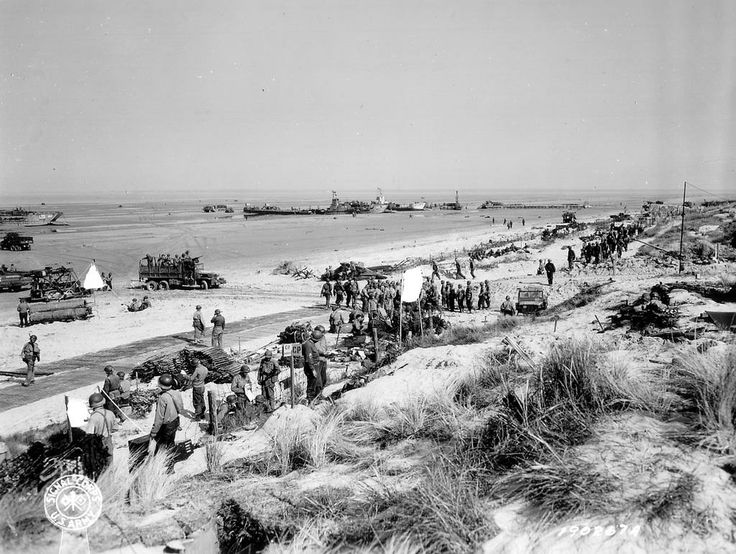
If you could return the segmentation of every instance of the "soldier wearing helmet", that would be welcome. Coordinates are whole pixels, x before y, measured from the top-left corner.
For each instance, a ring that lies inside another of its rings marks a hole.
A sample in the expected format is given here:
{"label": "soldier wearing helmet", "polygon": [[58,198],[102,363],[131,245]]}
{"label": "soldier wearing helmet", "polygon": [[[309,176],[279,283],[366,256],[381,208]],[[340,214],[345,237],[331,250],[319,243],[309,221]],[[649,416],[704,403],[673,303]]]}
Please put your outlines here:
{"label": "soldier wearing helmet", "polygon": [[22,359],[27,364],[27,373],[26,380],[21,384],[24,386],[28,386],[35,381],[35,362],[40,360],[40,349],[37,343],[37,339],[36,335],[30,335],[29,342],[24,345],[21,353]]}
{"label": "soldier wearing helmet", "polygon": [[[172,390],[173,382],[172,376],[168,374],[164,374],[159,377],[158,382],[158,387],[162,391],[157,401],[154,420],[150,435],[151,439],[149,445],[149,455],[164,449],[174,449],[176,432],[180,423],[179,416],[183,411],[183,405],[181,396],[179,391]],[[169,469],[173,474],[173,461]]]}
{"label": "soldier wearing helmet", "polygon": [[106,399],[102,394],[97,392],[89,396],[89,405],[92,410],[85,431],[88,436],[99,436],[104,451],[100,454],[99,450],[94,448],[90,448],[89,464],[88,473],[92,474],[94,478],[98,477],[102,470],[106,467],[112,464],[114,446],[112,438],[112,433],[115,429],[115,415],[109,410],[105,408]]}
{"label": "soldier wearing helmet", "polygon": [[311,403],[320,394],[326,383],[326,347],[323,340],[325,328],[321,325],[317,325],[312,332],[311,336],[302,345],[302,352],[304,359],[304,371],[307,378],[307,400]]}
{"label": "soldier wearing helmet", "polygon": [[271,350],[266,350],[263,359],[261,360],[258,372],[258,382],[261,387],[262,394],[265,398],[267,406],[266,411],[271,413],[275,408],[275,387],[279,376],[280,370],[278,365],[273,359],[273,354]]}
{"label": "soldier wearing helmet", "polygon": [[222,348],[222,335],[224,334],[225,324],[225,318],[221,315],[221,311],[218,309],[216,309],[212,318],[211,321],[213,324],[211,343],[212,346]]}

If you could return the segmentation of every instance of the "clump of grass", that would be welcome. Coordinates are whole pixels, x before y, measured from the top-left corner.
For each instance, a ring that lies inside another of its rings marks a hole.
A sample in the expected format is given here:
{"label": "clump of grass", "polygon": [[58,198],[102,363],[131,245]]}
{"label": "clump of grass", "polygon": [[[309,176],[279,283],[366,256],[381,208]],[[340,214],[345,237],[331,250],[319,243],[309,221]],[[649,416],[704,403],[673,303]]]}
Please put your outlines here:
{"label": "clump of grass", "polygon": [[702,446],[723,454],[736,454],[736,432],[733,421],[736,417],[736,349],[731,347],[725,352],[709,350],[705,352],[689,351],[677,358],[671,369],[670,384],[673,391],[683,399],[681,409],[694,413],[699,420],[687,437]]}
{"label": "clump of grass", "polygon": [[266,471],[271,474],[284,475],[296,469],[299,469],[307,465],[309,455],[303,435],[304,431],[292,422],[280,419],[271,439],[271,452],[267,462]]}
{"label": "clump of grass", "polygon": [[165,451],[161,451],[147,458],[130,476],[129,500],[131,508],[145,512],[150,511],[153,507],[167,498],[176,490],[176,476],[169,473],[172,454]]}
{"label": "clump of grass", "polygon": [[0,498],[0,538],[7,540],[18,537],[23,534],[26,527],[36,521],[45,519],[43,504],[43,495],[34,489],[22,489],[5,493]]}
{"label": "clump of grass", "polygon": [[219,507],[216,514],[218,540],[221,552],[227,554],[259,552],[264,550],[270,543],[278,537],[278,530],[264,525],[249,512],[245,510],[233,499],[226,499]]}
{"label": "clump of grass", "polygon": [[481,325],[453,325],[446,329],[440,334],[434,334],[426,333],[421,337],[414,337],[413,346],[422,348],[449,345],[462,345],[483,342],[489,338],[503,334],[515,328],[519,324],[519,320],[514,317],[500,318],[497,322]]}
{"label": "clump of grass", "polygon": [[563,403],[568,404],[570,408],[582,411],[593,412],[602,410],[611,395],[611,391],[601,380],[596,378],[597,353],[591,342],[585,341],[570,340],[554,346],[542,364],[540,371],[540,383],[543,405],[548,407]]}
{"label": "clump of grass", "polygon": [[469,471],[446,456],[439,456],[429,462],[421,476],[421,484],[409,490],[399,490],[386,485],[373,489],[367,503],[356,510],[356,516],[341,529],[339,541],[344,544],[360,544],[373,547],[377,544],[386,544],[391,538],[411,536],[419,549],[434,552],[471,552],[476,550],[487,537],[492,536],[495,527],[487,517],[487,511],[476,484]]}
{"label": "clump of grass", "polygon": [[497,404],[500,389],[509,386],[509,377],[515,376],[518,370],[513,359],[506,350],[488,351],[477,367],[469,372],[456,383],[454,401],[462,405],[469,405],[476,409],[482,409]]}
{"label": "clump of grass", "polygon": [[592,465],[579,459],[569,459],[553,464],[530,465],[521,471],[514,472],[501,478],[492,485],[491,491],[497,498],[508,502],[518,500],[526,501],[524,510],[525,515],[544,525],[554,524],[572,517],[602,513],[612,513],[612,500],[610,495],[616,488],[612,480],[596,471]]}
{"label": "clump of grass", "polygon": [[691,473],[683,473],[677,470],[678,476],[670,480],[666,487],[653,486],[634,501],[634,506],[642,515],[647,524],[664,524],[674,521],[682,525],[684,529],[689,530],[700,536],[707,536],[713,531],[713,517],[709,510],[704,511],[696,508],[696,494],[702,485],[695,475]]}
{"label": "clump of grass", "polygon": [[205,452],[207,468],[210,473],[218,473],[222,471],[223,443],[215,437],[205,444]]}
{"label": "clump of grass", "polygon": [[460,430],[462,426],[463,414],[467,413],[467,409],[459,405],[454,401],[456,385],[452,384],[430,393],[415,394],[381,408],[371,407],[354,407],[351,411],[351,425],[344,430],[352,440],[359,444],[387,444],[410,438],[422,438],[436,440],[441,442],[453,438]]}

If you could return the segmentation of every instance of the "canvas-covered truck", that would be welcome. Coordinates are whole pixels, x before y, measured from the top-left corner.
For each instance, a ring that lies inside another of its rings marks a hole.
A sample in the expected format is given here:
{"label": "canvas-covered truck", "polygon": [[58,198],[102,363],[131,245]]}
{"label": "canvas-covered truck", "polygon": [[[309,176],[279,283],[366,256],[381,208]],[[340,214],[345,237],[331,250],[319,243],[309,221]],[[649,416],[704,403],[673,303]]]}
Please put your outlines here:
{"label": "canvas-covered truck", "polygon": [[226,283],[225,279],[221,277],[216,273],[205,271],[203,263],[197,257],[182,259],[157,258],[149,256],[139,260],[139,281],[145,284],[147,290],[167,290],[171,288],[187,288],[197,287],[203,289],[216,288]]}
{"label": "canvas-covered truck", "polygon": [[518,290],[518,299],[516,305],[516,311],[520,314],[534,314],[547,309],[547,298],[544,288],[540,285],[525,285]]}

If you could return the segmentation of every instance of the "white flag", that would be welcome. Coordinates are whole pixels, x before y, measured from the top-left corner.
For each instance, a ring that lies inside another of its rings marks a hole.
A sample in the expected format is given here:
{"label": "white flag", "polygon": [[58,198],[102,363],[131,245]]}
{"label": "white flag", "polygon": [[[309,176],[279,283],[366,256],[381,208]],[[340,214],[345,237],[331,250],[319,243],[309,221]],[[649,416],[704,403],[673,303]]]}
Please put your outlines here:
{"label": "white flag", "polygon": [[105,285],[94,263],[92,263],[84,279],[83,284],[83,288],[89,290],[102,289]]}
{"label": "white flag", "polygon": [[404,271],[401,292],[401,302],[414,302],[418,300],[422,289],[422,267],[418,267]]}

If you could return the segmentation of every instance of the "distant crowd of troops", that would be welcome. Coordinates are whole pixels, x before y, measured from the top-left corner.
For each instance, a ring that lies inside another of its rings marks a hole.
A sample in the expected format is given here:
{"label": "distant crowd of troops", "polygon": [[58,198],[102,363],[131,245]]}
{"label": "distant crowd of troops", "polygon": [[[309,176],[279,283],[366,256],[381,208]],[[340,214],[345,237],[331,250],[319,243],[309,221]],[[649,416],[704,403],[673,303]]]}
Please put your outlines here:
{"label": "distant crowd of troops", "polygon": [[[586,264],[592,263],[596,264],[614,257],[621,258],[624,252],[628,250],[628,246],[631,238],[637,236],[641,229],[636,225],[628,226],[613,227],[607,232],[599,230],[592,236],[583,239],[584,242],[581,251],[580,261]],[[571,269],[572,265],[576,258],[574,253],[568,255],[568,263]]]}

